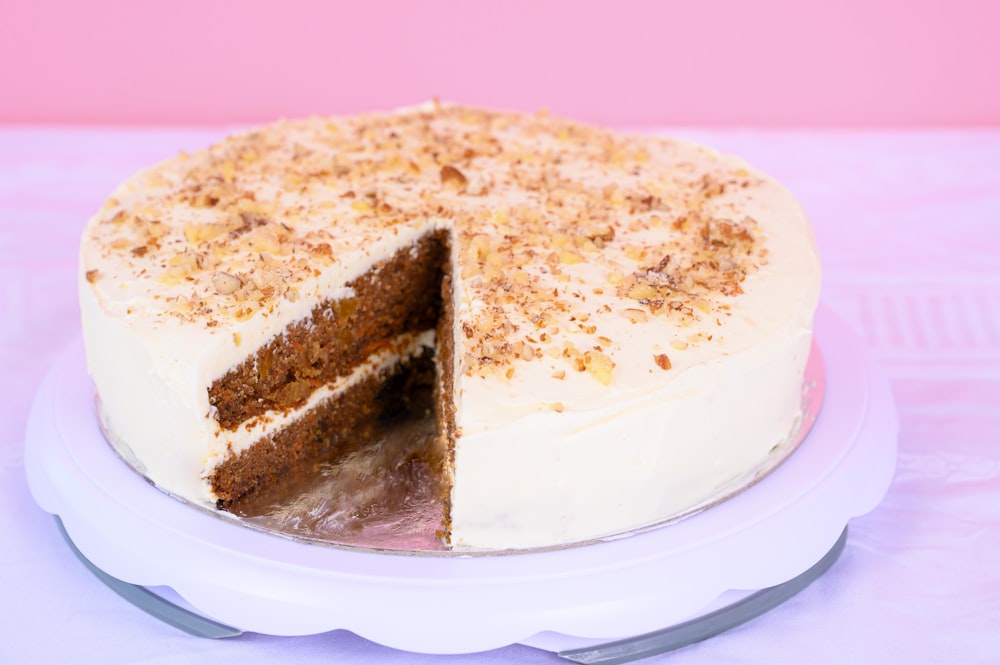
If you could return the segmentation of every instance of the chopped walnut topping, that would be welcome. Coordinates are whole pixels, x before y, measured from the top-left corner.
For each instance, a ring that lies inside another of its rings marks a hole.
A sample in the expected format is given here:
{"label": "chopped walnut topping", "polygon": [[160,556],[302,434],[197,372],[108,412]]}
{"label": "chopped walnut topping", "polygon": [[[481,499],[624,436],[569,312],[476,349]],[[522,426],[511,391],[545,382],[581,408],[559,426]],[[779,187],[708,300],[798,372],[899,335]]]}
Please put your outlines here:
{"label": "chopped walnut topping", "polygon": [[612,373],[615,363],[606,354],[596,350],[584,352],[583,361],[586,369],[598,382],[604,385],[610,385],[612,377]]}
{"label": "chopped walnut topping", "polygon": [[224,295],[228,295],[234,293],[242,286],[242,281],[237,277],[224,271],[218,271],[213,276],[213,285],[218,292]]}
{"label": "chopped walnut topping", "polygon": [[654,361],[657,366],[664,370],[669,370],[672,366],[670,359],[667,354],[655,354],[654,357]]}
{"label": "chopped walnut topping", "polygon": [[[615,338],[621,325],[662,328],[661,344],[701,320],[724,322],[747,280],[769,257],[758,222],[737,212],[760,184],[754,174],[712,154],[697,152],[664,138],[628,136],[544,115],[524,116],[441,105],[391,114],[283,122],[225,139],[218,144],[141,173],[107,202],[90,230],[105,259],[161,294],[162,316],[212,322],[213,327],[275,314],[311,291],[315,278],[334,269],[344,273],[370,249],[412,228],[449,228],[456,261],[452,275],[474,307],[462,310],[456,353],[467,375],[522,378],[524,363],[552,362],[555,379],[574,380],[574,369],[607,385],[627,340]],[[86,270],[87,281],[97,280],[97,270]],[[664,353],[655,362],[671,366]]]}
{"label": "chopped walnut topping", "polygon": [[85,277],[88,282],[92,284],[96,282],[99,276],[99,271],[96,269],[92,269],[85,272]]}
{"label": "chopped walnut topping", "polygon": [[648,321],[648,317],[645,310],[634,308],[626,308],[622,313],[633,323],[644,323]]}
{"label": "chopped walnut topping", "polygon": [[450,164],[445,164],[440,171],[440,177],[442,185],[449,185],[455,187],[460,190],[464,190],[468,184],[468,180],[464,174],[458,169]]}

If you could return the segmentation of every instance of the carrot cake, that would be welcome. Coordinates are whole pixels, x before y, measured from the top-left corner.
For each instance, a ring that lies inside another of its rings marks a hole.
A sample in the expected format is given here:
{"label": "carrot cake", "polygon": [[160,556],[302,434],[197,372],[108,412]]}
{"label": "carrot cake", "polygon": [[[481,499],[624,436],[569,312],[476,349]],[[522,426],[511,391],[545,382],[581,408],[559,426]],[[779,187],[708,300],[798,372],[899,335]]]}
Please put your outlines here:
{"label": "carrot cake", "polygon": [[247,131],[141,171],[119,186],[84,229],[80,264],[80,295],[86,352],[108,437],[159,487],[185,499],[223,510],[299,465],[347,446],[353,430],[375,409],[385,384],[416,363],[433,357],[436,368],[437,461],[447,499],[441,534],[454,549],[506,549],[552,545],[627,531],[693,506],[761,462],[796,426],[821,272],[810,225],[797,202],[780,184],[740,160],[685,141],[620,133],[553,117],[430,104],[389,113],[286,121]]}

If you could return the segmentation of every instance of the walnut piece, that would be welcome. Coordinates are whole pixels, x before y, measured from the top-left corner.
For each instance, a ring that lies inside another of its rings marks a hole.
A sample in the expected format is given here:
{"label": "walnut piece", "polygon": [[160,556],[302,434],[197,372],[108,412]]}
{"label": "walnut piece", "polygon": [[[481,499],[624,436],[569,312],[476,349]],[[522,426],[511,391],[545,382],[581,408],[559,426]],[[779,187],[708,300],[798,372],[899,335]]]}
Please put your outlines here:
{"label": "walnut piece", "polygon": [[451,165],[445,165],[441,168],[440,175],[442,185],[455,187],[461,191],[465,189],[468,183],[466,176],[458,169]]}
{"label": "walnut piece", "polygon": [[222,271],[217,271],[213,276],[212,281],[215,288],[220,294],[227,295],[231,294],[238,290],[242,284],[241,280],[237,277],[229,273]]}

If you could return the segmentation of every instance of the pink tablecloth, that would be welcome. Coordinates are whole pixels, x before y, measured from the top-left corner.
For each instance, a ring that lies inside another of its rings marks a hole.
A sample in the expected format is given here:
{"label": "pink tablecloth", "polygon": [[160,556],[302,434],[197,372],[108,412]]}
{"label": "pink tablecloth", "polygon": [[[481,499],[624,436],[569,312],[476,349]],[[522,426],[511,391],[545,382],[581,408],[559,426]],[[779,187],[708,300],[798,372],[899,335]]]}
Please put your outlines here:
{"label": "pink tablecloth", "polygon": [[[787,604],[725,635],[649,661],[676,663],[847,663],[1000,663],[1000,212],[1000,130],[954,132],[833,132],[685,131],[680,133],[740,154],[783,180],[800,198],[813,218],[825,268],[823,301],[856,329],[888,374],[902,418],[898,473],[886,499],[873,513],[854,521],[845,554],[830,572]],[[438,657],[399,653],[342,632],[303,638],[282,638],[254,635],[218,642],[188,637],[143,614],[106,589],[79,565],[58,535],[51,519],[33,504],[24,477],[22,444],[27,408],[51,360],[78,332],[75,269],[78,234],[84,221],[118,181],[140,167],[184,149],[195,148],[220,135],[220,130],[0,129],[0,400],[4,415],[0,425],[0,662],[153,663],[381,662],[386,663],[556,663],[554,654],[521,646],[465,656]]]}

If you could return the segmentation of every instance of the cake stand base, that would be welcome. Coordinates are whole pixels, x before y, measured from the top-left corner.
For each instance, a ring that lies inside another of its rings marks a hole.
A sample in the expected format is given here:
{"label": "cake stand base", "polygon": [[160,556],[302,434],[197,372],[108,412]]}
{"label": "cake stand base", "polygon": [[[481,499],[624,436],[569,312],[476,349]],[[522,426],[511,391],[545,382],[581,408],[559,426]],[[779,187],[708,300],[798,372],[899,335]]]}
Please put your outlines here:
{"label": "cake stand base", "polygon": [[[707,639],[748,622],[790,599],[828,570],[838,559],[846,544],[847,532],[846,527],[833,547],[816,563],[804,572],[785,582],[750,594],[726,593],[702,614],[674,626],[617,641],[559,650],[571,637],[552,635],[547,637],[543,634],[524,643],[556,651],[559,657],[574,663],[609,665],[629,662],[675,650]],[[113,591],[143,611],[184,632],[198,637],[220,639],[241,636],[243,631],[203,616],[166,588],[154,590],[124,582],[108,574],[90,562],[74,544],[59,518],[55,517],[57,527],[70,549],[89,571]]]}
{"label": "cake stand base", "polygon": [[604,542],[547,551],[492,556],[446,557],[374,553],[293,541],[244,527],[191,508],[157,490],[126,466],[103,439],[93,408],[93,394],[79,342],[66,350],[38,390],[26,432],[25,464],[31,493],[41,508],[58,517],[72,546],[116,590],[132,594],[131,601],[190,632],[219,638],[247,631],[276,635],[307,635],[343,629],[380,644],[403,650],[439,654],[481,651],[517,643],[548,649],[578,663],[620,663],[704,639],[762,613],[798,591],[830,567],[843,547],[848,521],[875,508],[889,487],[895,466],[897,422],[889,387],[848,328],[822,307],[817,315],[815,337],[826,366],[825,399],[814,428],[792,456],[765,479],[726,502],[676,524]]}

